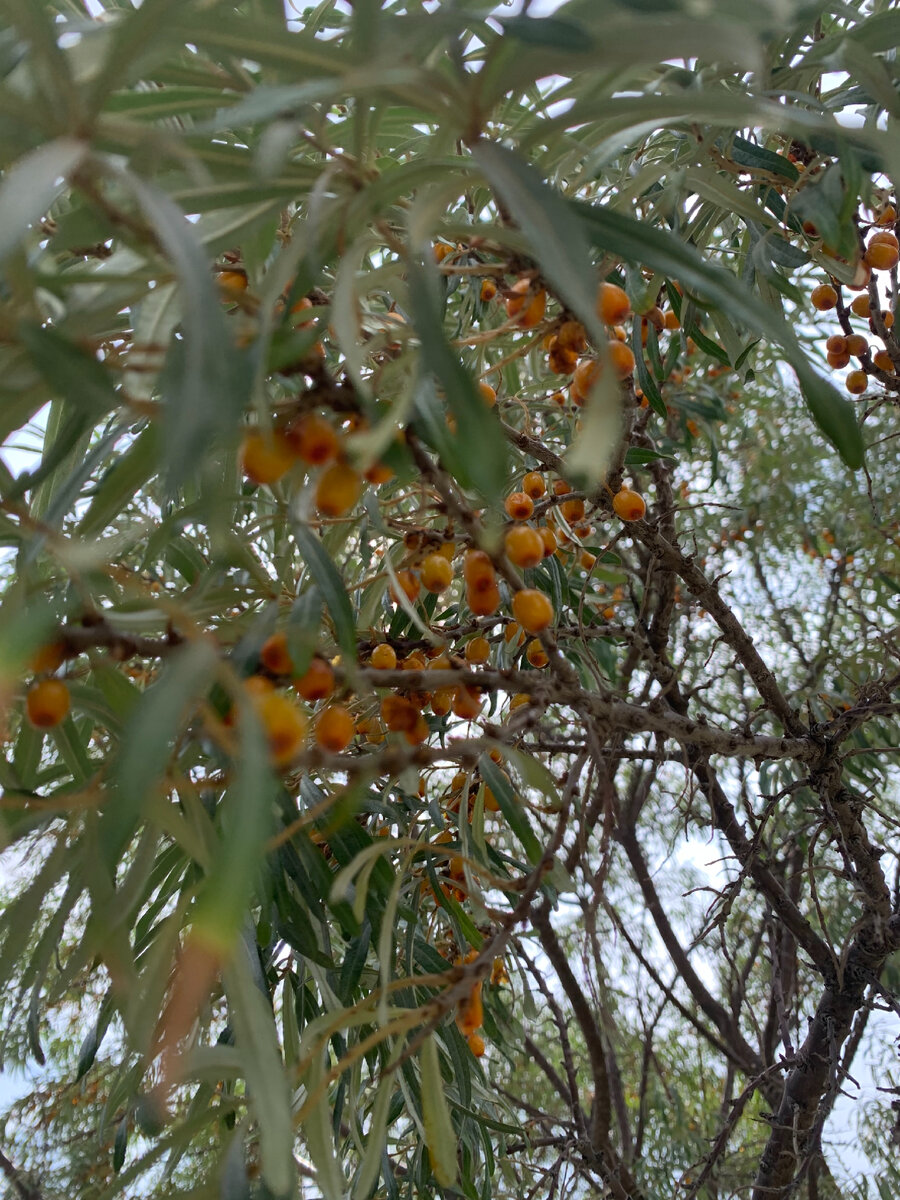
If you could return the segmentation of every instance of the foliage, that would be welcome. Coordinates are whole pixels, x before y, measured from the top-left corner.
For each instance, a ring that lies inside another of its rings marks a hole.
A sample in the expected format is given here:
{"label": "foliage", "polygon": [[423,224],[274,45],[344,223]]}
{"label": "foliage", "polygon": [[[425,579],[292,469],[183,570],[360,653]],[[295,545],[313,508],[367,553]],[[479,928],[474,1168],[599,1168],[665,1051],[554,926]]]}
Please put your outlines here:
{"label": "foliage", "polygon": [[[266,0],[0,0],[0,535],[6,548],[0,655],[2,834],[9,874],[0,925],[5,1060],[50,1065],[2,1124],[0,1167],[20,1198],[452,1196],[768,1197],[864,1195],[828,1167],[829,1117],[860,1053],[870,1012],[898,1001],[897,726],[896,414],[900,371],[895,202],[898,14],[884,1],[714,5],[701,19],[688,0],[570,0],[543,17],[477,1],[330,0],[301,10]],[[896,1124],[888,1094],[859,1112],[861,1142],[889,1182]]]}

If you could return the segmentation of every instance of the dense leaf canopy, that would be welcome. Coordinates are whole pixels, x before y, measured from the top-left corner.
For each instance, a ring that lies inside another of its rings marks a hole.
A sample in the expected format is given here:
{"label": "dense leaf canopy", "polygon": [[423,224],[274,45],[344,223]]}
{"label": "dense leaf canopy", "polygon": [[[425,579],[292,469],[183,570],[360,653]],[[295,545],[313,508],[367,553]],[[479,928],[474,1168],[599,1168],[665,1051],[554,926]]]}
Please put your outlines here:
{"label": "dense leaf canopy", "polygon": [[[33,1081],[0,1121],[0,1166],[9,1196],[227,1198],[610,1197],[620,1200],[897,1196],[897,1066],[870,1030],[900,1004],[898,424],[897,214],[900,13],[888,1],[571,0],[553,8],[435,0],[0,0],[0,564],[2,1057]],[[846,1140],[858,1075],[873,1082],[844,1159],[830,1147]]]}

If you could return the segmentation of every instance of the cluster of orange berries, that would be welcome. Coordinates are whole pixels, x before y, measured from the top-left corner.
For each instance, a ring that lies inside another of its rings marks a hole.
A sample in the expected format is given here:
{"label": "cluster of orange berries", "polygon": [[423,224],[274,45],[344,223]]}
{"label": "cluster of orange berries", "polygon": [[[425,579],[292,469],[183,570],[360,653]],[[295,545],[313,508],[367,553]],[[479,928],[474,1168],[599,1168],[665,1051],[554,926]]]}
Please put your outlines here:
{"label": "cluster of orange berries", "polygon": [[[844,381],[847,391],[853,395],[860,395],[866,391],[872,366],[888,374],[897,374],[897,368],[888,349],[877,349],[871,355],[868,339],[859,333],[838,333],[830,336],[826,342],[826,360],[832,369],[841,370],[849,365],[852,357],[860,360],[860,367],[849,371]],[[848,288],[863,293],[854,297],[847,310],[848,314],[867,321],[870,332],[877,335],[878,331],[872,317],[869,294],[862,289],[867,288],[872,271],[890,271],[900,263],[900,241],[893,232],[881,229],[871,235],[861,259],[859,276]],[[824,283],[815,287],[811,294],[811,301],[816,311],[827,312],[837,307],[839,298],[838,290],[833,283]],[[893,206],[889,206],[879,215],[878,224],[893,223],[898,218]],[[883,310],[879,315],[885,331],[890,331],[895,323],[891,310]]]}
{"label": "cluster of orange berries", "polygon": [[68,714],[71,702],[69,688],[64,681],[51,675],[65,662],[66,652],[61,641],[53,641],[41,646],[31,659],[30,666],[34,675],[50,677],[37,679],[29,688],[26,694],[26,713],[31,724],[37,729],[48,729],[59,725]]}

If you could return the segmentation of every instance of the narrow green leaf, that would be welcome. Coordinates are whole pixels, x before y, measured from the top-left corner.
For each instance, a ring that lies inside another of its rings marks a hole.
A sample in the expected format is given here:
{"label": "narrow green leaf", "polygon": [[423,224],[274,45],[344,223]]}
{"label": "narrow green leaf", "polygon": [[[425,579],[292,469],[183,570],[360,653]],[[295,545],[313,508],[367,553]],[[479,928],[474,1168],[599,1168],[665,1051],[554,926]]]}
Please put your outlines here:
{"label": "narrow green leaf", "polygon": [[355,661],[356,651],[356,641],[355,622],[352,605],[341,576],[317,535],[301,521],[295,520],[292,527],[294,538],[324,601],[328,613],[334,624],[337,640],[346,655]]}
{"label": "narrow green leaf", "polygon": [[424,1042],[419,1053],[421,1076],[422,1121],[424,1126],[426,1143],[434,1176],[441,1187],[450,1188],[455,1187],[457,1179],[457,1160],[458,1138],[453,1126],[440,1067],[436,1041],[433,1033]]}
{"label": "narrow green leaf", "polygon": [[536,863],[540,860],[542,853],[541,846],[532,829],[523,806],[515,794],[509,780],[488,755],[484,753],[479,760],[479,769],[486,784],[492,791],[505,818],[511,829],[523,846],[530,862]]}
{"label": "narrow green leaf", "polygon": [[65,186],[66,178],[86,156],[87,148],[85,144],[70,137],[62,137],[46,144],[28,154],[5,172],[0,185],[0,264],[25,237],[28,226],[41,217],[49,208]]}

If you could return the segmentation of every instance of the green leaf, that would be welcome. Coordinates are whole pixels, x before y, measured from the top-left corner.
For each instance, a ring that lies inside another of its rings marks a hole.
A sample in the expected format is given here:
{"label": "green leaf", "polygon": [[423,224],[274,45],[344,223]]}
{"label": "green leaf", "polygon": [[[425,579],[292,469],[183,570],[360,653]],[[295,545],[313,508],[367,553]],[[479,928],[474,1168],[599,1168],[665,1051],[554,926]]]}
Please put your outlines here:
{"label": "green leaf", "polygon": [[445,1188],[454,1188],[457,1180],[457,1158],[458,1138],[453,1126],[440,1067],[436,1040],[433,1034],[426,1038],[419,1052],[421,1083],[422,1118],[425,1131],[425,1138],[433,1173],[439,1185]]}
{"label": "green leaf", "polygon": [[317,535],[301,521],[295,521],[292,526],[294,538],[320,593],[334,626],[338,643],[349,659],[356,660],[356,635],[353,608],[341,576]]}
{"label": "green leaf", "polygon": [[66,179],[83,160],[87,152],[86,144],[69,137],[61,137],[34,150],[5,172],[0,183],[0,264],[22,242],[29,226],[45,214],[66,185]]}
{"label": "green leaf", "polygon": [[479,769],[486,785],[491,789],[508,824],[521,843],[531,864],[539,862],[542,855],[542,848],[532,829],[522,803],[516,796],[509,780],[488,755],[484,753],[479,760]]}

